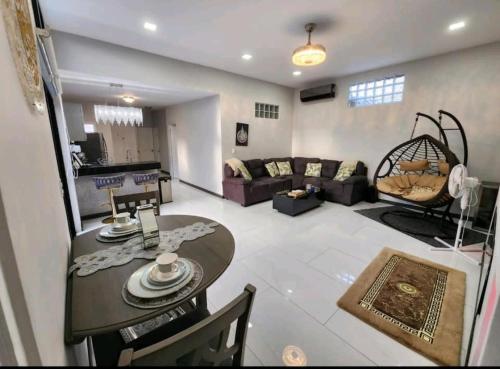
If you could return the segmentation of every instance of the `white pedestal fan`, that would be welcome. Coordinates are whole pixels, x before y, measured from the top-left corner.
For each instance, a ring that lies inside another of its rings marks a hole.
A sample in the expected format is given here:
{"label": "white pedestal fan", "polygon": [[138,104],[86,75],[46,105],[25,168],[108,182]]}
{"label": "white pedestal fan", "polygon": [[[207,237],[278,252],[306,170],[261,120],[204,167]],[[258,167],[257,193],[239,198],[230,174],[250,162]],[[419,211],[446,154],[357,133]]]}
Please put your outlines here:
{"label": "white pedestal fan", "polygon": [[[476,260],[468,255],[464,254],[463,245],[463,239],[470,213],[472,205],[472,198],[475,188],[480,185],[479,179],[475,177],[469,177],[467,169],[463,164],[457,164],[452,170],[449,176],[448,187],[450,195],[455,198],[460,198],[461,213],[454,244],[452,245],[437,237],[434,238],[439,242],[443,244],[446,248],[433,247],[429,248],[433,251],[453,251],[458,253],[470,261],[476,264],[480,264],[480,261]],[[466,218],[463,217],[466,212]]]}

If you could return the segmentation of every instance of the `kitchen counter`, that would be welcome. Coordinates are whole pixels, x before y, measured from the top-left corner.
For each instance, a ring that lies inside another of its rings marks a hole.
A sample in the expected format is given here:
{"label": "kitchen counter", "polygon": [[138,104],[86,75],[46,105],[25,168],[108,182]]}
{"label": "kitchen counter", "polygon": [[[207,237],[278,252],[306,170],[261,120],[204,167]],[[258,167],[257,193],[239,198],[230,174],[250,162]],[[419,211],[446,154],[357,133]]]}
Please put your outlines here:
{"label": "kitchen counter", "polygon": [[160,169],[161,165],[160,162],[154,161],[142,161],[144,162],[139,162],[117,163],[102,165],[97,164],[93,165],[88,165],[81,167],[78,171],[78,176],[100,175],[104,175],[116,173],[157,169]]}
{"label": "kitchen counter", "polygon": [[[123,186],[115,190],[115,195],[121,195],[137,193],[144,191],[144,187],[135,185],[132,174],[135,173],[151,173],[158,172],[161,166],[160,162],[152,161],[144,162],[120,163],[105,165],[98,165],[84,166],[78,170],[78,178],[75,179],[75,183],[80,214],[83,219],[109,214],[111,209],[109,205],[102,206],[110,201],[106,190],[97,190],[93,178],[95,176],[106,176],[115,175],[120,173],[125,175]],[[157,189],[152,186],[151,190]]]}

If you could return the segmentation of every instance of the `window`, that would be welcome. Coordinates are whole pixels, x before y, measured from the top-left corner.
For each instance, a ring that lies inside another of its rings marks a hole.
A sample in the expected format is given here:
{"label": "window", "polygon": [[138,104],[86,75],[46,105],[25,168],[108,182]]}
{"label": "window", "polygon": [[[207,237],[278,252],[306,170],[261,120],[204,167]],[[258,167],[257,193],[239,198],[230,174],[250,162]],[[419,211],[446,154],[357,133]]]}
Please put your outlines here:
{"label": "window", "polygon": [[405,76],[400,74],[399,76],[389,77],[378,80],[360,83],[350,86],[348,102],[350,107],[400,102],[402,101],[403,95]]}
{"label": "window", "polygon": [[93,124],[84,124],[84,129],[85,133],[94,133],[96,132],[95,127],[95,125]]}
{"label": "window", "polygon": [[255,102],[255,117],[262,118],[275,119],[279,119],[279,106],[275,105],[259,103]]}

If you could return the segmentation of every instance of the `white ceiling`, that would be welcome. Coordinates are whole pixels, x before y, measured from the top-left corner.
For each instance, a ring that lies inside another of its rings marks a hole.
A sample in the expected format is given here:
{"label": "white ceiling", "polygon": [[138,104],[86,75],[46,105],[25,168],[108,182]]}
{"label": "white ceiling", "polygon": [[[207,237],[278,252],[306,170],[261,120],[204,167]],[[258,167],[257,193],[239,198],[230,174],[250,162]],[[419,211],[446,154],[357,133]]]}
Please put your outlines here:
{"label": "white ceiling", "polygon": [[[176,88],[169,89],[162,87],[150,86],[141,84],[131,81],[112,79],[72,72],[63,70],[59,70],[59,76],[61,80],[63,99],[69,101],[96,103],[119,104],[123,106],[146,107],[158,108],[194,100],[213,95],[212,93],[205,91]],[[136,97],[135,103],[127,104],[120,98],[126,95]],[[121,84],[123,87],[109,85],[112,84]]]}
{"label": "white ceiling", "polygon": [[[494,0],[190,0],[40,0],[46,23],[55,29],[175,58],[293,87],[299,87],[318,80],[345,75],[500,40],[500,1]],[[327,61],[320,66],[300,68],[303,76],[294,77],[291,72],[298,69],[291,62],[291,51],[306,42],[304,24],[312,21],[318,23],[318,29],[313,33],[312,42],[323,44],[327,49]],[[448,24],[465,19],[467,27],[452,34],[447,30]],[[145,20],[157,24],[157,31],[152,33],[143,29]],[[248,62],[241,59],[242,53],[250,53],[254,58]]]}

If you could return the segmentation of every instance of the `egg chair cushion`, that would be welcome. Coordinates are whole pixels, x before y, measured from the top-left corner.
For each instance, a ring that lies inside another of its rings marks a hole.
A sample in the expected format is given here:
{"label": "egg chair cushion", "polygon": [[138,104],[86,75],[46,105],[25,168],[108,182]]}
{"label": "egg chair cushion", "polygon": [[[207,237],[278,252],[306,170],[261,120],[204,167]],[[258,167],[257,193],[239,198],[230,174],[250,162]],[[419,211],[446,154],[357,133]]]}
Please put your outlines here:
{"label": "egg chair cushion", "polygon": [[404,175],[387,177],[380,179],[377,183],[377,187],[378,191],[386,194],[400,197],[409,200],[419,202],[427,201],[437,196],[447,181],[447,176],[425,175]]}

